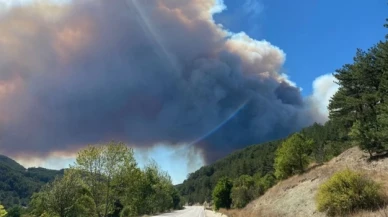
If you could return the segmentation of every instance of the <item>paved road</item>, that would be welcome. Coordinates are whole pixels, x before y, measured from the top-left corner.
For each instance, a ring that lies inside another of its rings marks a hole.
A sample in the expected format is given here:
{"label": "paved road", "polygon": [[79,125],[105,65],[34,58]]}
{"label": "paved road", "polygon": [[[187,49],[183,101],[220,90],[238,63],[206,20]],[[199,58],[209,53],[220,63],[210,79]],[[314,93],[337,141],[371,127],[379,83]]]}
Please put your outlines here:
{"label": "paved road", "polygon": [[171,213],[161,214],[163,215],[153,216],[156,217],[205,217],[205,213],[204,208],[203,206],[189,206],[191,207],[186,207],[184,208],[186,209],[177,211]]}

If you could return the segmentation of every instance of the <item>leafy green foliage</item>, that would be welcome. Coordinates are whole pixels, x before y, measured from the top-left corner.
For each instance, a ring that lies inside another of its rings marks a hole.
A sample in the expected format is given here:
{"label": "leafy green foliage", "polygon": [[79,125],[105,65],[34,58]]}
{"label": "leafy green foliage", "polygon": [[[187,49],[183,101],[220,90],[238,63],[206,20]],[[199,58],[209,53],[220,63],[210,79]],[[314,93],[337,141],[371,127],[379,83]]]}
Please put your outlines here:
{"label": "leafy green foliage", "polygon": [[283,179],[288,177],[291,175],[304,172],[307,167],[309,163],[309,156],[312,150],[313,140],[305,138],[302,134],[298,133],[294,134],[284,142],[282,144],[276,152],[275,165],[275,176],[279,179]]}
{"label": "leafy green foliage", "polygon": [[139,189],[142,189],[141,196],[143,199],[139,208],[140,213],[144,214],[147,213],[157,213],[174,208],[174,203],[180,203],[173,200],[179,200],[176,196],[176,192],[174,188],[171,184],[171,180],[170,176],[166,173],[161,171],[155,162],[151,161],[144,169],[144,174],[142,180],[142,184]]}
{"label": "leafy green foliage", "polygon": [[258,175],[260,175],[261,174],[257,174],[254,176],[255,184],[255,195],[256,197],[262,195],[270,188],[274,185],[275,185],[277,181],[275,176],[271,173],[269,173],[262,177]]}
{"label": "leafy green foliage", "polygon": [[132,217],[136,216],[137,212],[136,209],[135,211],[133,206],[128,206],[124,208],[121,212],[120,217]]}
{"label": "leafy green foliage", "polygon": [[368,151],[371,157],[375,153],[385,150],[388,146],[388,136],[386,132],[388,125],[387,117],[388,71],[388,46],[387,41],[381,42],[366,51],[358,50],[352,64],[348,64],[339,69],[334,76],[338,79],[338,83],[340,86],[339,90],[332,98],[329,106],[330,114],[330,119],[341,124],[350,129],[349,135],[353,143],[359,145],[361,149]]}
{"label": "leafy green foliage", "polygon": [[304,128],[301,132],[305,137],[313,140],[312,151],[311,155],[312,159],[314,159],[316,163],[320,164],[329,160],[338,155],[352,146],[348,134],[349,130],[344,128],[340,123],[336,122],[330,120],[323,125],[316,123],[309,127]]}
{"label": "leafy green foliage", "polygon": [[63,178],[57,178],[51,183],[45,186],[39,194],[35,194],[31,202],[31,208],[33,214],[39,216],[44,213],[48,213],[52,215],[61,217],[82,216],[88,216],[92,217],[97,215],[94,209],[95,205],[93,200],[91,200],[90,195],[87,188],[83,183],[80,174],[75,171],[70,169],[66,171]]}
{"label": "leafy green foliage", "polygon": [[122,175],[133,170],[137,165],[134,156],[133,150],[122,143],[116,143],[112,142],[112,143],[99,147],[90,146],[85,149],[80,151],[76,160],[75,169],[81,172],[84,177],[85,183],[90,187],[91,197],[96,205],[96,209],[98,216],[106,216],[114,212],[114,202],[118,199],[115,190],[115,183],[118,182]]}
{"label": "leafy green foliage", "polygon": [[4,217],[7,215],[7,211],[3,208],[5,207],[0,204],[0,217]]}
{"label": "leafy green foliage", "polygon": [[252,200],[257,196],[256,192],[256,188],[254,180],[251,176],[247,175],[243,175],[234,181],[233,187],[231,191],[231,195],[232,203],[233,208],[242,208],[244,207]]}
{"label": "leafy green foliage", "polygon": [[30,205],[31,214],[35,216],[47,216],[70,217],[74,216],[83,217],[120,217],[129,217],[162,212],[168,210],[181,208],[181,199],[179,194],[172,184],[170,176],[165,172],[161,171],[157,164],[152,161],[142,170],[138,168],[134,156],[133,150],[122,143],[117,143],[113,142],[108,144],[96,147],[90,146],[79,152],[75,166],[65,172],[65,176],[56,178],[53,182],[45,186],[40,192],[33,195]]}
{"label": "leafy green foliage", "polygon": [[217,211],[218,210],[221,208],[225,208],[229,209],[231,207],[232,201],[231,196],[231,192],[233,185],[232,181],[228,178],[221,178],[218,182],[212,194],[213,199],[214,203],[214,207]]}
{"label": "leafy green foliage", "polygon": [[354,172],[350,170],[345,170],[335,174],[325,183],[320,186],[317,194],[316,201],[318,210],[322,212],[327,211],[328,214],[332,216],[337,215],[344,215],[358,210],[365,209],[369,210],[372,209],[376,209],[383,205],[385,196],[381,195],[381,186],[361,173]]}
{"label": "leafy green foliage", "polygon": [[21,217],[23,213],[24,215],[25,211],[22,207],[19,206],[15,206],[10,209],[8,209],[8,212],[7,217]]}

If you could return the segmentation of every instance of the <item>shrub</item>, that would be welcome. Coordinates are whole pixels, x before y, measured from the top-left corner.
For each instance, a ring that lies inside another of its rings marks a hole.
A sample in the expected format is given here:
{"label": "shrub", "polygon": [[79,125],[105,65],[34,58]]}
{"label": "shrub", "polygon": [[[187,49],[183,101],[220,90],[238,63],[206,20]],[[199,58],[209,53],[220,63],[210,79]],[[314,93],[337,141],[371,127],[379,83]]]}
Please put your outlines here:
{"label": "shrub", "polygon": [[121,211],[120,216],[123,217],[132,217],[137,216],[137,213],[135,207],[129,206],[127,206]]}
{"label": "shrub", "polygon": [[248,175],[242,175],[234,181],[233,187],[231,191],[231,196],[233,208],[242,208],[246,206],[250,201],[254,199],[255,195],[254,181],[252,177]]}
{"label": "shrub", "polygon": [[232,201],[231,196],[231,190],[233,186],[232,182],[227,178],[223,178],[219,180],[214,190],[213,191],[213,195],[214,207],[217,211],[220,208],[225,208],[229,209],[231,205]]}
{"label": "shrub", "polygon": [[0,204],[0,217],[4,217],[8,214],[7,213],[3,206]]}
{"label": "shrub", "polygon": [[335,174],[326,182],[319,187],[316,199],[317,209],[322,212],[327,211],[329,216],[343,215],[364,209],[377,209],[383,205],[385,196],[381,192],[381,186],[361,173],[351,171],[348,169],[343,171],[342,171]]}
{"label": "shrub", "polygon": [[276,184],[276,177],[271,173],[269,173],[265,175],[265,176],[258,179],[255,184],[257,189],[259,190],[258,195],[259,196],[263,194],[270,188],[275,184]]}
{"label": "shrub", "polygon": [[23,212],[23,208],[19,206],[16,206],[12,207],[12,208],[8,210],[8,214],[5,216],[10,217],[18,217],[22,216]]}

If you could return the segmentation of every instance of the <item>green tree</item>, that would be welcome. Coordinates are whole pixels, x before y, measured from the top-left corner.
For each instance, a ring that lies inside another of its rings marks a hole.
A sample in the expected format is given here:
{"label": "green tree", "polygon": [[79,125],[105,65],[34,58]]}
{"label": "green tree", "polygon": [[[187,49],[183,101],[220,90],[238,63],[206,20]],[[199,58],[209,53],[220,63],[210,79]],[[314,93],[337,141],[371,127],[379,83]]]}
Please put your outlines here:
{"label": "green tree", "polygon": [[39,216],[45,213],[56,216],[63,217],[70,217],[74,216],[85,217],[89,216],[91,217],[95,216],[95,205],[89,196],[89,192],[83,182],[79,173],[71,169],[65,171],[65,175],[61,178],[57,178],[51,183],[45,186],[41,192],[34,195],[30,204],[33,210],[32,213]]}
{"label": "green tree", "polygon": [[32,194],[31,200],[29,204],[30,213],[35,216],[42,216],[45,212],[46,214],[48,209],[49,209],[47,205],[48,195],[48,191],[47,187],[43,187],[40,192]]}
{"label": "green tree", "polygon": [[180,208],[181,203],[180,196],[172,183],[170,176],[165,172],[161,170],[154,160],[142,170],[138,168],[133,155],[133,150],[121,143],[109,143],[109,144],[97,147],[90,146],[85,149],[80,151],[75,164],[71,169],[67,170],[62,178],[59,177],[51,183],[47,185],[39,192],[34,194],[30,204],[31,214],[35,216],[76,217],[116,217],[121,216],[126,217],[130,217],[155,213],[173,209]]}
{"label": "green tree", "polygon": [[5,217],[7,214],[7,212],[1,204],[0,205],[0,217]]}
{"label": "green tree", "polygon": [[22,207],[18,206],[15,206],[10,209],[8,211],[7,217],[19,217],[24,213]]}
{"label": "green tree", "polygon": [[379,112],[377,119],[378,125],[380,128],[378,135],[382,142],[385,149],[388,149],[388,115],[388,42],[386,41],[378,44],[377,46],[379,51],[376,55],[376,61],[381,71],[383,71],[381,78],[381,81],[379,89],[379,95],[381,100],[378,106]]}
{"label": "green tree", "polygon": [[111,142],[111,143],[99,147],[91,146],[79,152],[76,161],[75,168],[81,172],[86,183],[90,188],[92,198],[96,206],[96,210],[99,217],[105,217],[111,214],[115,211],[115,201],[119,199],[119,195],[115,194],[115,183],[119,183],[118,179],[122,177],[124,173],[136,167],[136,162],[134,156],[133,150],[122,143]]}
{"label": "green tree", "polygon": [[232,206],[235,208],[242,208],[246,206],[250,201],[254,199],[256,195],[255,192],[255,183],[252,177],[248,175],[243,175],[234,181],[233,187],[231,191]]}
{"label": "green tree", "polygon": [[212,193],[215,209],[217,210],[221,208],[225,208],[229,209],[231,207],[232,201],[231,196],[231,192],[233,185],[233,184],[229,178],[225,178],[225,177],[219,180],[213,191],[213,195]]}
{"label": "green tree", "polygon": [[382,129],[382,124],[379,120],[385,120],[381,116],[381,108],[385,103],[384,99],[387,91],[384,87],[384,76],[386,73],[388,59],[386,53],[386,42],[372,47],[367,51],[358,50],[354,59],[354,63],[345,65],[334,74],[337,79],[340,86],[338,92],[334,95],[329,104],[330,118],[335,121],[342,123],[350,129],[349,135],[355,144],[359,145],[361,149],[366,151],[371,155],[384,149],[384,142],[381,136]]}
{"label": "green tree", "polygon": [[161,171],[161,170],[155,161],[150,161],[145,167],[143,176],[141,190],[142,188],[142,196],[143,200],[141,205],[138,207],[141,209],[140,213],[143,214],[148,212],[155,213],[164,211],[169,209],[173,209],[174,204],[172,195],[173,197],[174,188],[170,176],[165,172]]}
{"label": "green tree", "polygon": [[275,165],[275,175],[278,179],[282,179],[286,178],[291,175],[298,173],[304,172],[307,167],[309,163],[309,156],[311,152],[313,141],[310,139],[305,138],[301,133],[294,134],[284,142],[281,145],[276,152]]}

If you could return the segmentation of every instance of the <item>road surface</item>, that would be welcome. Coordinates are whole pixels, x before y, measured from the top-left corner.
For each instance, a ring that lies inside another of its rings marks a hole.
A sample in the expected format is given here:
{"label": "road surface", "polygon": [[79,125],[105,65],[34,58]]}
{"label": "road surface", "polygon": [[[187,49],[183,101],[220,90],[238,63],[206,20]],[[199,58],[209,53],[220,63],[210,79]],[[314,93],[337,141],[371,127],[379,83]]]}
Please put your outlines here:
{"label": "road surface", "polygon": [[190,207],[185,207],[185,209],[177,211],[171,212],[173,213],[168,213],[160,215],[154,216],[155,217],[206,217],[205,214],[204,207],[202,206],[188,206]]}

